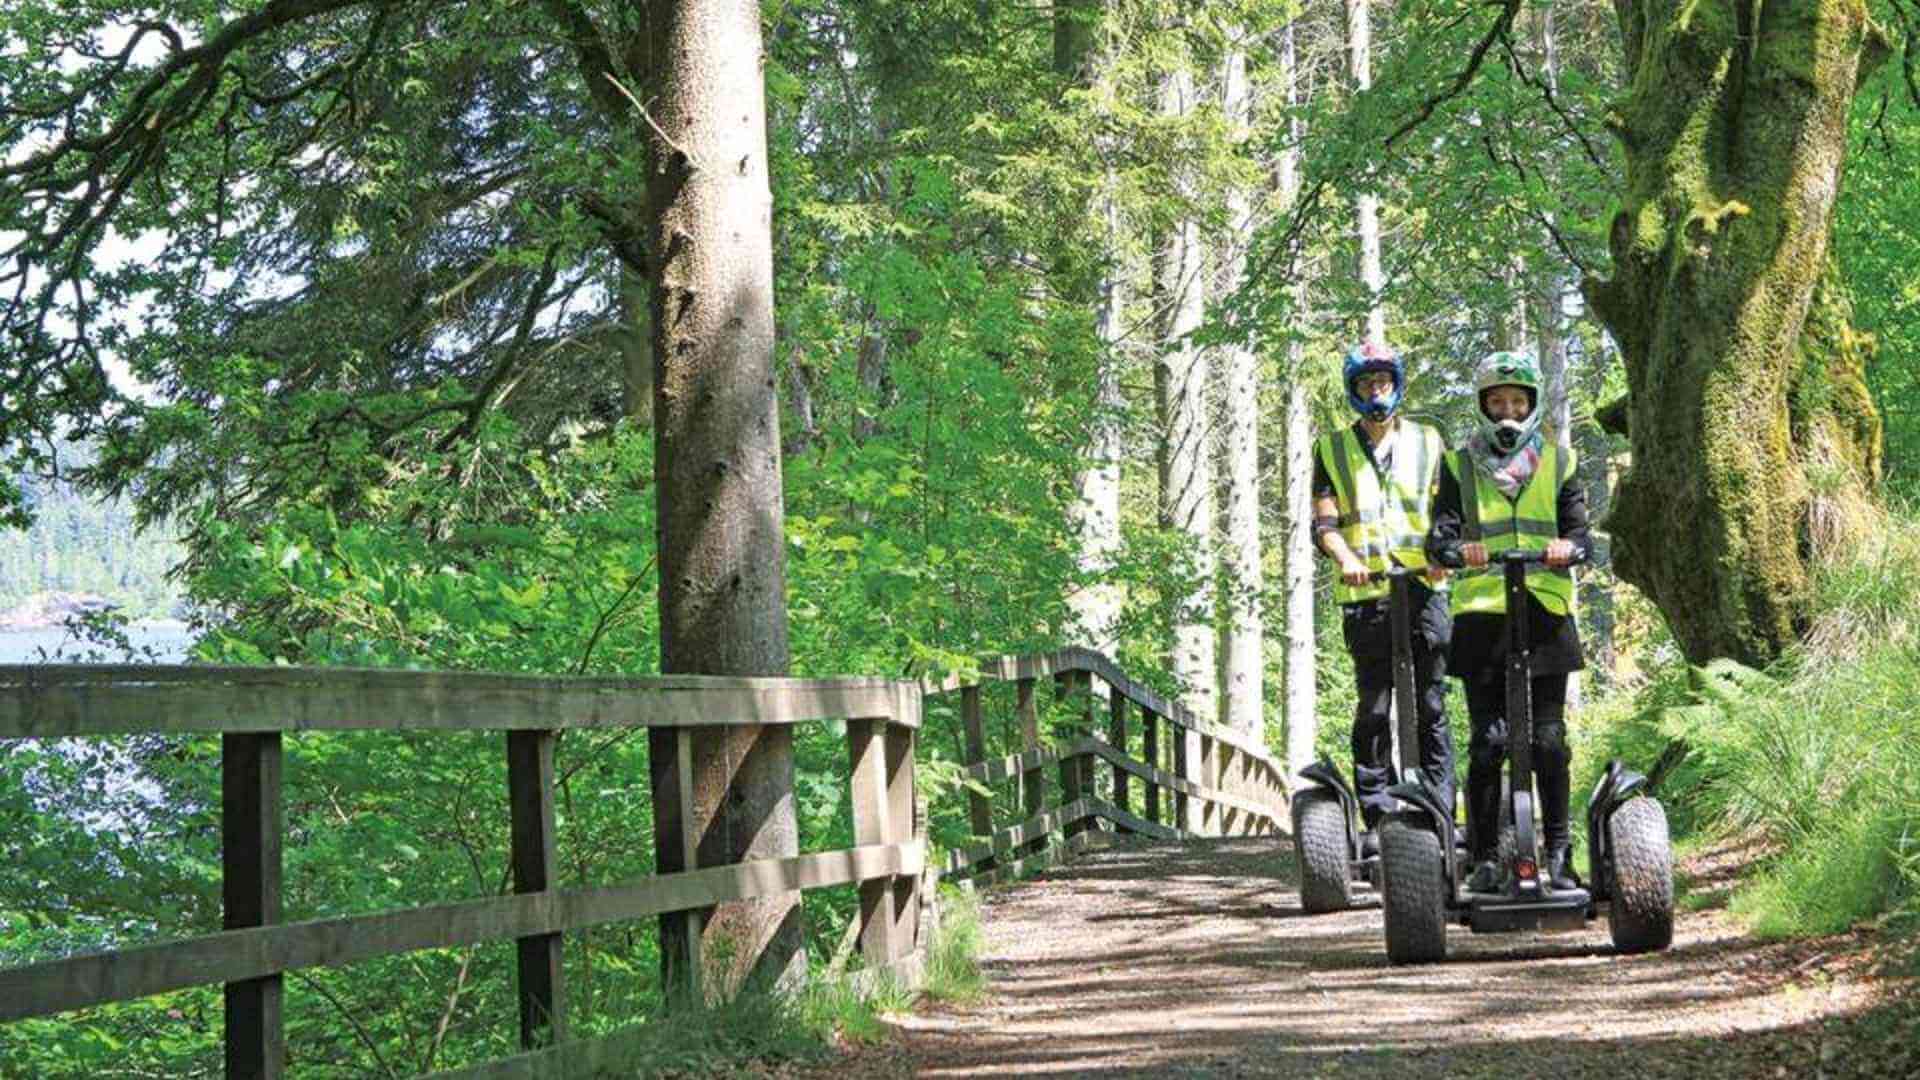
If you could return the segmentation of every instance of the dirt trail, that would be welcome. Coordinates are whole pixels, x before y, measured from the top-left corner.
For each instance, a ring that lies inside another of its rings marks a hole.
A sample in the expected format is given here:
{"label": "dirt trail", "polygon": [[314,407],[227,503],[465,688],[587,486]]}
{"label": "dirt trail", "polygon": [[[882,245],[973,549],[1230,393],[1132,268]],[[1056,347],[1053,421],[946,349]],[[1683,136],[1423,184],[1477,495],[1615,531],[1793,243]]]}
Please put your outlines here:
{"label": "dirt trail", "polygon": [[1743,863],[1736,851],[1699,859],[1683,869],[1706,910],[1681,913],[1671,951],[1637,958],[1615,955],[1603,921],[1574,934],[1482,935],[1451,929],[1446,964],[1395,968],[1385,962],[1378,907],[1307,917],[1300,908],[1289,841],[1241,838],[1176,844],[1120,842],[1037,879],[992,891],[983,906],[988,995],[975,1005],[931,1005],[899,1020],[896,1040],[843,1054],[818,1076],[1106,1075],[1228,1077],[1779,1077],[1920,1076],[1920,1021],[1903,981],[1871,971],[1865,935],[1786,943],[1757,943],[1713,903]]}

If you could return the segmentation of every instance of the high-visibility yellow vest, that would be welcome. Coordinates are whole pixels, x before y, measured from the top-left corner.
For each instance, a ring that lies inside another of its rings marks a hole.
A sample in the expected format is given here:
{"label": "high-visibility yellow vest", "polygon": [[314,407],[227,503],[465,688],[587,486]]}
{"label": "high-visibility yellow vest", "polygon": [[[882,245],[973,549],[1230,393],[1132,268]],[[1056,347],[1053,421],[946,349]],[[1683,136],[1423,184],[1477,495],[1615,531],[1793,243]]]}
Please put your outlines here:
{"label": "high-visibility yellow vest", "polygon": [[[1385,572],[1393,562],[1416,570],[1427,566],[1424,543],[1429,526],[1431,502],[1438,489],[1438,464],[1446,450],[1436,429],[1401,418],[1389,469],[1382,478],[1358,434],[1349,426],[1316,439],[1316,452],[1334,486],[1339,512],[1337,528],[1349,547],[1374,573]],[[1390,589],[1385,581],[1356,587],[1336,578],[1333,597],[1343,605],[1385,596]]]}
{"label": "high-visibility yellow vest", "polygon": [[[1510,498],[1477,469],[1464,450],[1446,454],[1446,466],[1459,485],[1463,515],[1462,542],[1481,541],[1494,561],[1484,568],[1459,571],[1452,590],[1452,613],[1505,613],[1504,567],[1497,561],[1500,553],[1515,549],[1541,551],[1560,536],[1557,515],[1558,492],[1576,467],[1575,452],[1550,443],[1543,446],[1540,460],[1517,498]],[[1575,612],[1576,594],[1572,569],[1530,565],[1526,574],[1526,587],[1548,612],[1564,616]]]}

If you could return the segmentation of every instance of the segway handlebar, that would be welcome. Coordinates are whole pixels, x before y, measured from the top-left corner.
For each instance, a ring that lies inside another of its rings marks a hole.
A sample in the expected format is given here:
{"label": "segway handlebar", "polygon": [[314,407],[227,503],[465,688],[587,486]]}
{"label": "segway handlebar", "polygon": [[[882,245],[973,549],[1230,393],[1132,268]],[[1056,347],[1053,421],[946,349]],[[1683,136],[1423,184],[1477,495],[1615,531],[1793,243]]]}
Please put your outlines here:
{"label": "segway handlebar", "polygon": [[[1514,549],[1494,554],[1489,559],[1488,566],[1498,563],[1540,564],[1545,562],[1544,551]],[[1435,561],[1441,565],[1454,569],[1461,569],[1467,567],[1462,552],[1463,542],[1449,542],[1432,551]],[[1571,566],[1583,564],[1590,558],[1590,549],[1575,545],[1572,557],[1566,565]]]}

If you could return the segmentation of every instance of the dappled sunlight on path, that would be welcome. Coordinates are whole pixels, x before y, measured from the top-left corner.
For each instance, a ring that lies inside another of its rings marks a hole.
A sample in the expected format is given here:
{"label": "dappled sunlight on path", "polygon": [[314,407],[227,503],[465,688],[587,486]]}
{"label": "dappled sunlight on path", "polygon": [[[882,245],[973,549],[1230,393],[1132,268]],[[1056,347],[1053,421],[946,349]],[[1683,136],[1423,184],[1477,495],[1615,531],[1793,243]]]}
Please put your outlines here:
{"label": "dappled sunlight on path", "polygon": [[[1511,1075],[1518,1060],[1535,1076],[1700,1076],[1794,1075],[1883,1075],[1880,1063],[1854,1069],[1823,1040],[1820,1025],[1873,1006],[1877,983],[1828,973],[1818,943],[1759,943],[1720,911],[1681,914],[1673,950],[1651,956],[1616,956],[1603,921],[1574,934],[1476,935],[1452,928],[1446,964],[1394,968],[1385,959],[1378,906],[1310,918],[1300,909],[1290,845],[1286,839],[1240,838],[1179,844],[1124,841],[1041,877],[992,892],[983,908],[988,997],[977,1005],[930,1006],[900,1019],[895,1044],[856,1053],[833,1067],[839,1075],[1024,1075],[1361,1076],[1390,1065],[1396,1077]],[[1864,948],[1853,938],[1826,942],[1827,951]]]}

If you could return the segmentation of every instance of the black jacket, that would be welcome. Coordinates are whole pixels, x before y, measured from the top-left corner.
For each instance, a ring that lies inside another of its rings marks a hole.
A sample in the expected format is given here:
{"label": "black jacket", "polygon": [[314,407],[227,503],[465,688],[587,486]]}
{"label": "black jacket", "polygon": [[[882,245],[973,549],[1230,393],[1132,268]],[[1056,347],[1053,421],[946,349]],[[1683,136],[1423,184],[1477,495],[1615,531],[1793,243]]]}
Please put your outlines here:
{"label": "black jacket", "polygon": [[[1448,667],[1451,674],[1467,677],[1483,669],[1501,670],[1507,654],[1505,614],[1465,614],[1454,617]],[[1529,593],[1529,644],[1533,675],[1566,673],[1581,669],[1585,665],[1575,617],[1552,615]],[[1460,541],[1464,518],[1459,485],[1450,469],[1442,469],[1438,495],[1433,506],[1427,548],[1431,560],[1443,546]],[[1585,494],[1571,474],[1556,495],[1558,535],[1589,551],[1592,543]]]}

